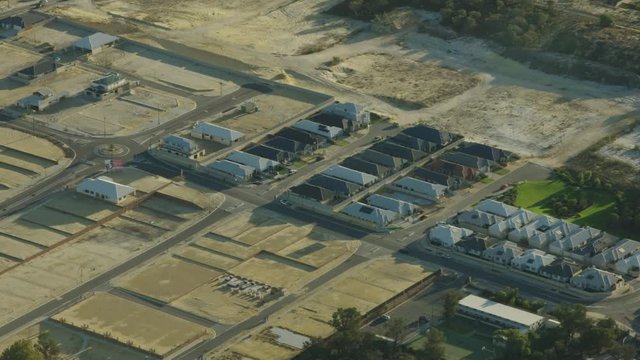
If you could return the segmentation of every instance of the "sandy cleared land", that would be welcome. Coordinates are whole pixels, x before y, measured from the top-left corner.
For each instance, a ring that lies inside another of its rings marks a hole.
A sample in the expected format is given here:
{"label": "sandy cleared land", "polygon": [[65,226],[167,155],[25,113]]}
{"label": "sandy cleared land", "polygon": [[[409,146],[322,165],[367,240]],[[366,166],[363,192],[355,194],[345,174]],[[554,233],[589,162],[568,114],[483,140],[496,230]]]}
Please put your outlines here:
{"label": "sandy cleared land", "polygon": [[216,278],[221,273],[177,259],[169,257],[163,257],[163,258],[135,270],[124,278],[119,281],[121,287],[167,303],[169,303],[198,287]]}
{"label": "sandy cleared land", "polygon": [[134,209],[128,211],[122,216],[128,219],[131,219],[161,228],[165,230],[169,230],[174,229],[186,220],[180,218],[171,216],[167,214],[157,212],[147,208],[142,207],[138,207]]}
{"label": "sandy cleared land", "polygon": [[183,201],[185,201],[197,206],[202,209],[213,209],[220,205],[224,200],[224,195],[217,193],[210,193],[208,189],[203,189],[195,185],[188,183],[182,183],[180,184],[171,184],[168,186],[161,189],[158,193]]}
{"label": "sandy cleared land", "polygon": [[54,198],[46,203],[46,207],[54,209],[88,219],[94,221],[98,221],[117,212],[120,208],[104,201],[101,201],[92,197],[81,194],[74,191],[68,191],[54,195]]}
{"label": "sandy cleared land", "polygon": [[[130,135],[145,129],[151,128],[175,118],[195,108],[195,102],[186,98],[143,87],[137,87],[129,94],[96,102],[84,95],[68,99],[53,108],[54,114],[47,112],[34,115],[34,117],[51,127],[62,130],[73,130],[87,135],[94,136],[114,135],[119,136]],[[100,77],[97,73],[94,80]]]}
{"label": "sandy cleared land", "polygon": [[167,233],[167,231],[158,227],[152,226],[122,217],[118,217],[105,223],[104,226],[124,234],[129,234],[127,235],[138,237],[143,240],[150,241]]}
{"label": "sandy cleared land", "polygon": [[51,246],[58,242],[63,240],[68,237],[59,232],[54,231],[47,227],[22,220],[18,218],[9,221],[3,222],[0,228],[0,233],[9,235],[45,246]]}
{"label": "sandy cleared land", "polygon": [[331,67],[327,76],[333,76],[337,82],[346,85],[364,93],[377,97],[402,109],[413,110],[428,107],[440,102],[454,97],[474,87],[479,83],[479,79],[470,74],[446,68],[434,62],[421,62],[405,58],[382,53],[361,54],[342,61],[338,65]]}
{"label": "sandy cleared land", "polygon": [[[57,146],[44,139],[37,137],[15,130],[7,128],[3,128],[0,132],[0,147],[16,150],[25,153],[24,157],[18,158],[24,161],[32,162],[41,166],[52,166],[51,162],[58,162],[64,158],[64,152]],[[4,152],[5,155],[14,156],[16,153]],[[31,154],[43,159],[34,158],[27,156]]]}
{"label": "sandy cleared land", "polygon": [[[216,224],[213,228],[215,233],[229,238],[233,238],[253,228],[260,228],[264,224],[268,225],[272,223],[268,222],[277,219],[270,219],[268,213],[262,212],[253,212],[245,211],[238,214],[231,219],[220,224]],[[286,223],[283,221],[278,221],[282,224]]]}
{"label": "sandy cleared land", "polygon": [[95,222],[73,215],[71,215],[45,207],[39,207],[30,211],[23,216],[22,219],[57,230],[70,234],[74,234],[93,224]]}
{"label": "sandy cleared land", "polygon": [[251,227],[250,224],[245,224],[249,227],[243,227],[247,230],[233,238],[248,245],[254,245],[271,237],[282,239],[284,239],[290,236],[294,236],[300,232],[303,232],[298,238],[304,236],[304,229],[298,231],[287,223],[283,224],[280,219],[274,219],[261,223],[254,227]]}
{"label": "sandy cleared land", "polygon": [[91,34],[80,29],[67,26],[61,23],[53,21],[43,26],[37,26],[31,29],[22,32],[18,35],[16,40],[31,45],[36,46],[46,42],[55,46],[56,49],[60,49],[71,45],[73,42]]}
{"label": "sandy cleared land", "polygon": [[621,136],[611,143],[601,148],[599,152],[601,155],[625,162],[640,170],[640,126],[637,126],[634,130]]}
{"label": "sandy cleared land", "polygon": [[3,78],[12,74],[39,60],[41,56],[5,42],[1,42],[0,45],[0,51],[3,55],[3,60],[0,64],[0,78]]}
{"label": "sandy cleared land", "polygon": [[116,182],[130,186],[141,192],[148,193],[156,190],[172,182],[171,180],[134,168],[122,168],[113,170],[106,175],[111,178]]}
{"label": "sandy cleared land", "polygon": [[236,266],[239,262],[239,260],[225,256],[197,247],[187,247],[175,253],[176,256],[193,261],[211,268],[218,269],[224,271]]}
{"label": "sandy cleared land", "polygon": [[159,194],[155,194],[142,203],[141,206],[167,215],[173,215],[183,219],[190,219],[202,212],[202,209],[190,203],[184,201],[180,201],[170,197]]}
{"label": "sandy cleared land", "polygon": [[0,257],[0,271],[2,271],[15,265],[19,263],[19,262],[3,257]]}
{"label": "sandy cleared land", "polygon": [[12,238],[6,236],[0,235],[0,256],[5,255],[15,259],[23,260],[42,251],[42,249],[38,247],[28,244]]}
{"label": "sandy cleared land", "polygon": [[244,244],[232,241],[213,233],[209,233],[192,243],[200,247],[224,254],[230,254],[235,258],[243,260],[255,255],[258,251],[257,249],[249,247]]}
{"label": "sandy cleared land", "polygon": [[98,294],[52,317],[56,320],[78,326],[86,326],[87,331],[99,334],[110,333],[110,337],[122,343],[131,342],[133,346],[154,352],[160,355],[164,355],[204,336],[208,335],[209,331],[205,328],[181,319],[166,314],[148,307],[108,294]]}
{"label": "sandy cleared land", "polygon": [[278,287],[288,289],[292,289],[297,288],[309,281],[315,276],[312,269],[305,270],[282,262],[275,259],[254,257],[229,270],[230,273],[243,277],[258,281],[274,287]]}
{"label": "sandy cleared land", "polygon": [[269,343],[269,340],[258,336],[252,336],[252,337],[236,344],[230,347],[231,352],[247,356],[252,359],[262,360],[281,359],[289,359],[298,353],[297,351],[273,344]]}
{"label": "sandy cleared land", "polygon": [[234,129],[248,135],[253,135],[262,132],[288,120],[294,116],[312,107],[312,105],[308,103],[285,97],[266,94],[268,95],[260,95],[252,99],[260,111],[250,114],[245,114],[229,119],[224,119],[213,122],[222,126]]}

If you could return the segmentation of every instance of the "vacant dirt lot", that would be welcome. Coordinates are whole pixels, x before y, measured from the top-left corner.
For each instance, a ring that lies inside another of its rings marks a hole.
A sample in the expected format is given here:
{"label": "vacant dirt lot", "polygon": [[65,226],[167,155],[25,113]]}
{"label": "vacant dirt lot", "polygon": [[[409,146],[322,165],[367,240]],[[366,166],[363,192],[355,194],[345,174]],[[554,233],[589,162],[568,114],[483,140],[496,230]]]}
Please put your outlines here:
{"label": "vacant dirt lot", "polygon": [[625,162],[633,166],[640,171],[640,126],[638,126],[630,132],[617,138],[616,140],[600,149],[599,153],[604,156],[610,157],[617,160]]}
{"label": "vacant dirt lot", "polygon": [[129,343],[133,346],[161,355],[171,352],[202,337],[212,335],[210,330],[181,319],[110,294],[98,294],[53,316],[53,319],[79,327],[84,327],[86,331],[102,335],[106,333],[113,339],[124,344]]}
{"label": "vacant dirt lot", "polygon": [[0,79],[9,76],[18,71],[40,60],[41,56],[5,42],[0,43],[0,51],[3,55],[3,60],[0,64]]}
{"label": "vacant dirt lot", "polygon": [[330,67],[326,76],[340,83],[388,102],[402,109],[413,110],[429,107],[444,100],[449,99],[466,91],[475,86],[479,83],[479,79],[470,74],[451,69],[445,68],[434,62],[421,62],[406,58],[382,53],[358,55],[342,61],[338,65]]}

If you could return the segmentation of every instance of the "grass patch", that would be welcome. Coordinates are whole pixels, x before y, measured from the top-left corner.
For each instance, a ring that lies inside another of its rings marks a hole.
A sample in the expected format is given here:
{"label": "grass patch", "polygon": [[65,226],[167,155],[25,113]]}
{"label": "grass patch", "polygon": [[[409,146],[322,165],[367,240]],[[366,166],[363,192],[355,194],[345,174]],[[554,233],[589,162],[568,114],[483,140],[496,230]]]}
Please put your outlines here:
{"label": "grass patch", "polygon": [[[442,324],[435,327],[444,332],[445,338],[445,348],[446,358],[450,360],[482,360],[487,359],[489,354],[482,350],[483,347],[492,348],[492,336],[494,328],[476,321],[456,316],[451,319],[447,320]],[[425,337],[421,336],[412,341],[409,345],[411,348],[418,349],[424,347]]]}
{"label": "grass patch", "polygon": [[494,180],[494,179],[487,177],[486,178],[482,178],[480,181],[481,183],[488,184],[493,182]]}
{"label": "grass patch", "polygon": [[554,216],[552,198],[562,193],[566,193],[570,195],[585,194],[592,201],[592,205],[570,218],[564,220],[575,223],[581,226],[591,226],[621,236],[626,236],[629,234],[621,233],[620,227],[610,222],[610,215],[615,211],[615,197],[610,193],[603,191],[591,189],[577,189],[560,180],[544,180],[542,181],[531,181],[518,185],[518,194],[515,203],[516,206],[525,208],[536,213],[547,215]]}
{"label": "grass patch", "polygon": [[280,169],[277,171],[278,175],[285,175],[289,173],[288,169],[284,168],[282,169]]}
{"label": "grass patch", "polygon": [[308,165],[308,163],[304,161],[300,160],[295,160],[291,165],[291,167],[297,170],[298,170]]}
{"label": "grass patch", "polygon": [[335,143],[335,145],[343,147],[344,146],[350,145],[349,144],[349,142],[347,140],[343,139],[339,140],[338,139]]}
{"label": "grass patch", "polygon": [[495,171],[493,172],[499,175],[505,175],[511,172],[509,171],[511,170],[505,169],[507,168],[503,168]]}

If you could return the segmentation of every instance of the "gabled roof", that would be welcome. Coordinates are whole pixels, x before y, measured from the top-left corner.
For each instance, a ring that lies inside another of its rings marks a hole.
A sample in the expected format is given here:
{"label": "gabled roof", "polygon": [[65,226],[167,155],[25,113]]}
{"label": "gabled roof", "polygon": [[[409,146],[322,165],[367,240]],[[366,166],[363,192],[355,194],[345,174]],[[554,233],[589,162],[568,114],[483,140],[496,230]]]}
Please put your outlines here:
{"label": "gabled roof", "polygon": [[458,215],[457,219],[459,223],[464,223],[482,227],[488,227],[504,219],[499,216],[479,210],[475,209],[471,209],[462,212]]}
{"label": "gabled roof", "polygon": [[342,162],[342,165],[348,168],[367,173],[376,176],[381,177],[385,174],[389,172],[390,168],[371,162],[354,157],[349,157]]}
{"label": "gabled roof", "polygon": [[527,264],[531,267],[538,269],[544,266],[549,265],[558,259],[554,255],[548,254],[543,251],[536,249],[526,249],[523,254],[517,256],[513,259],[513,263],[521,266]]}
{"label": "gabled roof", "polygon": [[397,186],[409,189],[408,190],[432,196],[439,196],[443,194],[447,189],[447,187],[442,185],[430,183],[407,176],[399,179],[393,183],[396,187]]}
{"label": "gabled roof", "polygon": [[540,269],[540,274],[545,274],[551,276],[555,276],[563,278],[570,278],[580,271],[580,267],[576,264],[568,262],[562,259],[559,259],[551,264],[544,266]]}
{"label": "gabled roof", "polygon": [[473,235],[473,231],[467,229],[454,226],[447,224],[439,224],[429,230],[429,240],[433,241],[438,240],[444,244],[442,245],[449,244],[454,245],[463,239],[469,236]]}
{"label": "gabled roof", "polygon": [[376,176],[355,170],[338,165],[334,165],[321,173],[323,174],[365,186],[374,183],[379,179]]}
{"label": "gabled roof", "polygon": [[170,134],[172,135],[165,136],[162,141],[164,147],[174,149],[186,154],[190,154],[194,152],[198,151],[199,147],[195,142],[191,140],[175,134]]}
{"label": "gabled roof", "polygon": [[374,150],[394,156],[402,158],[408,161],[414,162],[428,155],[424,152],[410,148],[391,142],[386,141],[376,144],[370,148]]}
{"label": "gabled roof", "polygon": [[340,128],[344,130],[349,130],[351,120],[347,119],[340,115],[333,114],[327,113],[319,113],[310,117],[309,120],[313,121],[317,123]]}
{"label": "gabled roof", "polygon": [[94,81],[92,82],[95,84],[107,86],[116,83],[124,78],[118,73],[114,72],[110,72],[106,74],[101,78]]}
{"label": "gabled roof", "polygon": [[319,202],[323,202],[334,198],[336,194],[334,191],[324,188],[306,183],[304,183],[290,188],[290,191],[299,195],[300,196],[313,199]]}
{"label": "gabled roof", "polygon": [[464,153],[458,152],[447,152],[440,157],[440,161],[441,160],[464,166],[473,169],[479,170],[485,167],[490,166],[488,160]]}
{"label": "gabled roof", "polygon": [[593,267],[588,267],[578,274],[574,276],[571,280],[571,284],[577,284],[582,282],[587,289],[598,290],[604,289],[608,290],[614,287],[618,282],[622,281],[622,279],[619,275]]}
{"label": "gabled roof", "polygon": [[275,135],[278,136],[291,139],[297,141],[311,145],[316,145],[326,140],[324,138],[318,135],[311,134],[307,132],[292,128],[286,127],[276,133]]}
{"label": "gabled roof", "polygon": [[509,322],[518,324],[520,329],[524,328],[527,329],[543,321],[543,317],[538,315],[505,305],[474,295],[469,295],[459,301],[459,305],[468,308],[499,318],[508,320]]}
{"label": "gabled roof", "polygon": [[500,162],[504,160],[508,160],[514,155],[510,152],[483,144],[471,143],[466,143],[460,148],[460,152],[472,155],[489,160],[497,162]]}
{"label": "gabled roof", "polygon": [[389,141],[403,146],[417,150],[423,150],[428,148],[427,141],[419,138],[414,137],[404,133],[398,133],[398,134],[390,138],[389,137]]}
{"label": "gabled roof", "polygon": [[363,187],[357,184],[346,181],[321,174],[318,174],[311,177],[307,182],[307,183],[331,190],[337,193],[346,194],[354,194],[358,192]]}
{"label": "gabled roof", "polygon": [[455,245],[461,248],[468,252],[470,251],[483,252],[492,245],[496,241],[486,238],[473,235],[462,239]]}
{"label": "gabled roof", "polygon": [[294,128],[305,131],[328,138],[333,139],[342,134],[343,130],[340,128],[317,123],[309,120],[302,120],[292,126]]}
{"label": "gabled roof", "polygon": [[276,161],[251,154],[243,152],[238,151],[234,151],[226,157],[226,159],[241,164],[252,167],[259,171],[264,171],[270,168],[276,167],[280,165],[280,163]]}
{"label": "gabled roof", "polygon": [[28,12],[17,16],[13,16],[1,19],[0,20],[0,24],[5,24],[13,26],[18,26],[22,28],[29,28],[34,25],[49,18],[45,15],[40,13],[34,12]]}
{"label": "gabled roof", "polygon": [[400,169],[406,161],[404,159],[370,149],[368,149],[354,156],[358,158],[375,163],[394,169]]}
{"label": "gabled roof", "polygon": [[39,61],[35,64],[21,70],[18,73],[33,77],[36,76],[53,72],[57,69],[57,65],[53,59],[48,57]]}
{"label": "gabled roof", "polygon": [[264,145],[277,149],[278,149],[292,153],[300,153],[306,151],[311,145],[296,141],[288,138],[276,136],[264,142]]}
{"label": "gabled roof", "polygon": [[129,186],[121,184],[114,182],[110,177],[102,176],[94,179],[90,178],[84,179],[78,186],[78,190],[83,190],[87,189],[95,192],[101,194],[108,195],[109,198],[114,199],[119,199],[131,193],[135,192],[135,189]]}
{"label": "gabled roof", "polygon": [[433,143],[439,145],[443,145],[447,144],[453,140],[452,134],[442,131],[423,125],[418,125],[404,130],[402,132],[408,135],[416,137]]}
{"label": "gabled roof", "polygon": [[417,168],[412,175],[414,177],[431,183],[438,184],[449,187],[453,186],[455,183],[455,179],[451,176],[423,168]]}
{"label": "gabled roof", "polygon": [[321,110],[321,113],[335,114],[353,121],[364,122],[369,122],[369,113],[360,105],[352,103],[335,103],[328,106]]}
{"label": "gabled roof", "polygon": [[593,260],[597,262],[599,258],[602,263],[614,263],[620,260],[630,256],[635,253],[640,253],[640,242],[628,239],[623,239],[618,242],[614,245],[600,253],[595,256]]}
{"label": "gabled roof", "polygon": [[243,151],[248,153],[275,161],[281,161],[287,156],[287,152],[279,149],[275,149],[264,145],[257,145]]}
{"label": "gabled roof", "polygon": [[475,208],[482,211],[500,216],[505,218],[510,216],[520,211],[518,208],[492,199],[485,199]]}
{"label": "gabled roof", "polygon": [[193,130],[203,134],[220,138],[231,141],[235,141],[240,139],[245,136],[243,133],[230,129],[213,124],[205,122],[201,122],[196,124],[193,128]]}
{"label": "gabled roof", "polygon": [[113,43],[119,39],[118,37],[100,32],[98,32],[81,39],[74,42],[73,45],[75,47],[87,50],[93,50],[98,49],[106,45]]}
{"label": "gabled roof", "polygon": [[245,179],[250,177],[254,174],[255,170],[254,168],[227,160],[219,160],[208,165],[209,168],[214,169],[239,178]]}
{"label": "gabled roof", "polygon": [[408,202],[385,196],[377,194],[372,194],[374,195],[369,196],[366,201],[370,205],[380,208],[392,211],[405,216],[415,211],[417,208],[416,206]]}
{"label": "gabled roof", "polygon": [[488,256],[497,256],[508,259],[512,259],[522,254],[525,251],[515,243],[505,240],[498,243],[494,246],[490,248],[486,249],[483,255]]}
{"label": "gabled roof", "polygon": [[343,213],[359,219],[374,223],[380,226],[383,226],[388,224],[397,218],[398,214],[392,211],[387,210],[371,206],[358,202],[349,205],[344,208],[341,212]]}

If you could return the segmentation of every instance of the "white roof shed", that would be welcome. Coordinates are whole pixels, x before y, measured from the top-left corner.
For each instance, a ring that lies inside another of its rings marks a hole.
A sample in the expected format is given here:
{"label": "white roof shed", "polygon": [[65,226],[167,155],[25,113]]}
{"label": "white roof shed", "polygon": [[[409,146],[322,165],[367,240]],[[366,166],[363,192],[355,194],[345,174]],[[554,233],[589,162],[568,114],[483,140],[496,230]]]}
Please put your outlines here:
{"label": "white roof shed", "polygon": [[226,159],[234,162],[255,168],[257,171],[262,172],[278,166],[281,164],[276,161],[251,154],[239,151],[235,151],[226,157]]}
{"label": "white roof shed", "polygon": [[343,134],[343,129],[337,127],[329,126],[308,120],[302,120],[292,126],[294,128],[301,130],[324,137],[330,139],[334,139]]}
{"label": "white roof shed", "polygon": [[100,32],[98,32],[91,35],[76,41],[73,44],[74,47],[88,51],[94,52],[102,48],[102,47],[110,45],[116,42],[119,38],[115,36]]}
{"label": "white roof shed", "polygon": [[335,165],[322,172],[323,174],[344,180],[365,186],[369,185],[377,181],[378,179],[376,176],[355,170],[338,165]]}

